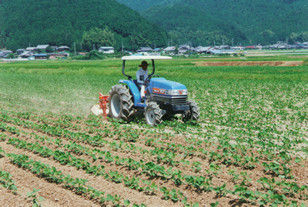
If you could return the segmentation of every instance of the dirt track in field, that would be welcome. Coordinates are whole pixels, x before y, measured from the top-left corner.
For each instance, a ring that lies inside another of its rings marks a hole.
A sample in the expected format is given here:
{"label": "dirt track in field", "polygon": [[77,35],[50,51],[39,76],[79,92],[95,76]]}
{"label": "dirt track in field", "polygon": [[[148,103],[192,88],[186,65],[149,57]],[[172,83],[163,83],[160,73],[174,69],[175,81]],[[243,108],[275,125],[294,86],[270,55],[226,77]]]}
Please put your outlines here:
{"label": "dirt track in field", "polygon": [[199,62],[195,62],[196,66],[286,66],[292,67],[293,66],[299,66],[303,64],[303,61],[230,61],[212,62],[201,61]]}

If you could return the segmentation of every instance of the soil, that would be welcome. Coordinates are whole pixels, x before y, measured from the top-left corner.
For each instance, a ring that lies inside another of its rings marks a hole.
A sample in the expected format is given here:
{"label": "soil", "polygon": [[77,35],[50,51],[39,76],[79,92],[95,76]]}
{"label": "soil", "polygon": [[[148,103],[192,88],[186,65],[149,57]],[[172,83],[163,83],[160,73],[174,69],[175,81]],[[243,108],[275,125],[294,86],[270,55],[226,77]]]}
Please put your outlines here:
{"label": "soil", "polygon": [[303,64],[303,61],[231,61],[213,62],[202,61],[198,62],[195,62],[195,65],[198,66],[290,66],[288,67],[295,66],[299,66]]}
{"label": "soil", "polygon": [[[17,167],[13,165],[9,162],[8,158],[4,157],[4,158],[0,159],[0,168],[11,174],[17,188],[17,194],[20,196],[16,203],[16,206],[23,205],[23,201],[20,199],[23,198],[32,206],[31,201],[32,200],[27,197],[27,193],[32,192],[34,188],[39,190],[38,195],[39,196],[43,197],[43,201],[39,202],[44,206],[48,206],[52,207],[57,206],[85,206],[83,207],[92,206],[100,206],[79,196],[70,191],[64,189],[55,184],[51,183],[37,177],[31,173]],[[30,154],[26,152],[20,152],[22,151],[13,147],[9,146],[2,142],[0,145],[4,150],[11,153]]]}
{"label": "soil", "polygon": [[[107,194],[115,195],[116,194],[137,204],[143,203],[149,206],[182,206],[180,202],[174,203],[170,200],[162,200],[163,194],[158,190],[155,195],[149,195],[127,187],[122,183],[117,184],[101,176],[95,176],[88,174],[83,170],[78,170],[74,167],[63,165],[51,158],[44,158],[36,154],[26,150],[17,148],[4,142],[0,142],[0,146],[6,152],[18,154],[25,154],[32,159],[55,167],[66,175],[70,175],[75,178],[88,179],[88,185]],[[45,198],[41,204],[44,206],[97,206],[97,204],[87,198],[79,196],[59,185],[49,183],[43,179],[37,177],[28,171],[17,167],[10,163],[7,157],[0,158],[0,168],[5,169],[12,175],[18,189],[18,195],[16,195],[21,206],[26,206],[30,202],[26,195],[28,191],[31,192],[33,188],[40,189],[39,195]],[[152,179],[137,170],[130,170],[123,166],[119,166],[114,163],[108,163],[101,160],[94,161],[90,156],[84,155],[76,155],[72,152],[74,156],[85,160],[94,165],[104,165],[106,172],[117,171],[126,176],[130,177],[135,176],[141,179],[148,180],[155,183],[158,187],[163,187],[180,190],[191,202],[198,202],[203,206],[218,201],[220,206],[240,205],[237,197],[233,195],[229,195],[217,198],[215,191],[198,193],[195,189],[183,184],[177,187],[171,180],[158,177]],[[160,132],[154,136],[144,130],[137,129],[133,131],[140,136],[132,144],[144,150],[151,150],[154,148],[164,147],[166,143],[176,143],[185,146],[190,146],[189,137],[184,134],[176,133],[169,133]],[[250,177],[253,190],[262,191],[262,187],[258,180],[262,177],[272,178],[265,172],[260,162],[254,170],[245,170],[232,165],[228,166],[220,163],[219,175],[214,177],[212,183],[214,188],[226,184],[226,189],[233,190],[235,183],[231,180],[230,170],[245,172]],[[63,146],[58,147],[54,142],[50,142],[54,137],[42,132],[29,128],[8,123],[8,126],[17,127],[20,131],[20,135],[15,134],[5,131],[1,133],[11,137],[17,137],[30,143],[39,142],[41,146],[46,146],[53,150],[64,150]],[[118,143],[125,140],[125,133],[127,129],[120,128],[123,132],[116,135],[108,134],[104,135],[104,131],[99,130],[104,129],[113,130],[113,126],[109,125],[97,126],[91,126],[82,121],[78,121],[72,125],[65,127],[69,131],[74,132],[78,130],[91,136],[97,135],[108,141],[114,141]],[[157,162],[156,155],[155,156],[150,153],[142,153],[137,150],[133,153],[124,148],[116,150],[107,144],[101,147],[97,147],[80,142],[77,143],[92,150],[96,148],[110,151],[112,155],[116,155],[121,158],[129,156],[135,160],[141,160],[158,164],[166,169],[171,166]],[[207,177],[210,163],[208,158],[200,157],[203,153],[195,152],[193,156],[185,158],[191,162],[200,162],[202,169],[198,172],[194,172],[190,165],[187,166],[181,163],[172,168],[177,169],[182,171],[183,175],[194,175]],[[308,173],[300,173],[306,171],[307,161],[302,165],[296,165],[292,166],[293,175],[297,178],[296,184],[305,185],[308,178]],[[204,143],[196,148],[205,148],[209,151],[213,151],[219,152],[216,145],[208,145]],[[54,120],[43,120],[32,118],[29,119],[38,124],[44,123],[55,126]],[[183,149],[177,147],[177,156],[172,160],[178,160],[182,158]],[[157,139],[152,146],[146,146],[145,141],[149,138]],[[9,198],[14,197],[9,191],[5,191],[4,202],[8,202]],[[47,142],[36,140],[31,134],[33,133],[40,137],[46,137]],[[67,144],[70,139],[62,137],[56,137],[63,140],[63,144]],[[249,204],[240,204],[243,206],[249,206]],[[256,150],[249,153],[258,153]],[[166,149],[166,151],[172,151],[172,149]]]}
{"label": "soil", "polygon": [[11,192],[1,187],[0,188],[0,200],[1,206],[19,207],[31,207],[32,205],[31,203],[26,200],[26,199],[19,195],[15,195]]}

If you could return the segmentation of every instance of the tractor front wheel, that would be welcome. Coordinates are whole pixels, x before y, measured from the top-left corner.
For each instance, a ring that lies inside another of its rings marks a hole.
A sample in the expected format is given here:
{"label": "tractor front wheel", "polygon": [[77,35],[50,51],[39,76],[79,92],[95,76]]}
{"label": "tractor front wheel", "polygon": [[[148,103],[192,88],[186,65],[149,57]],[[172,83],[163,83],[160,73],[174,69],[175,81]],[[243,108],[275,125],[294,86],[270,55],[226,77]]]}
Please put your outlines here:
{"label": "tractor front wheel", "polygon": [[149,102],[145,110],[145,116],[147,124],[151,125],[152,126],[156,126],[162,122],[162,118],[163,114],[162,111],[159,106],[156,102]]}
{"label": "tractor front wheel", "polygon": [[131,121],[132,117],[133,119],[134,112],[132,95],[131,95],[129,90],[126,86],[122,85],[117,85],[113,86],[110,92],[109,103],[109,116],[112,118],[118,119],[122,119],[126,121]]}
{"label": "tractor front wheel", "polygon": [[193,101],[188,101],[188,104],[190,108],[190,110],[183,114],[183,120],[184,122],[191,121],[197,121],[199,118],[200,114],[200,110],[197,104]]}

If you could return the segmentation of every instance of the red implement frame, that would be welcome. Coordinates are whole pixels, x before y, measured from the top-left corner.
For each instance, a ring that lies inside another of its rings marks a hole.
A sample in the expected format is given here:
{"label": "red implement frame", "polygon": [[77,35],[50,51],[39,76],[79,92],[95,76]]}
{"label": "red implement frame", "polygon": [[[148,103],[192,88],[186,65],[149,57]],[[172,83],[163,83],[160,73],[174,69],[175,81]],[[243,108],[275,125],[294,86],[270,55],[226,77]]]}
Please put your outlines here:
{"label": "red implement frame", "polygon": [[100,107],[103,111],[103,116],[107,117],[107,105],[109,102],[109,96],[106,96],[100,93],[99,94],[99,103]]}

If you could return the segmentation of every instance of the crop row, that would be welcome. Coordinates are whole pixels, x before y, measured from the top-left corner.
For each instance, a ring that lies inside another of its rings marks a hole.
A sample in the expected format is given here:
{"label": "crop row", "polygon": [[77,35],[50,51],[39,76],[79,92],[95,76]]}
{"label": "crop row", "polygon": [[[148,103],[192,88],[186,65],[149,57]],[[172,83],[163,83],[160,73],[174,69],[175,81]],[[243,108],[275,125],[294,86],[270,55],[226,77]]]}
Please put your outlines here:
{"label": "crop row", "polygon": [[[258,189],[267,193],[262,193],[258,191],[251,191],[248,184],[241,186],[241,183],[236,184],[233,190],[227,190],[225,185],[211,188],[219,196],[224,196],[228,194],[236,195],[242,199],[254,203],[258,201],[259,204],[266,203],[268,204],[273,203],[282,203],[286,204],[289,202],[287,197],[302,199],[307,199],[307,186],[300,186],[296,183],[285,180],[283,179],[292,179],[293,177],[291,173],[291,165],[287,164],[294,162],[294,158],[289,155],[288,150],[295,144],[287,138],[280,138],[284,143],[284,148],[277,144],[276,139],[261,136],[257,139],[237,138],[230,143],[231,139],[227,136],[223,137],[219,137],[217,147],[213,150],[203,153],[211,161],[211,165],[215,168],[215,162],[220,161],[227,166],[230,165],[240,166],[242,161],[245,160],[244,169],[254,169],[257,165],[263,167],[265,175],[274,176],[280,179],[269,179],[268,176],[260,175],[258,182],[264,188]],[[118,160],[124,158],[115,158],[118,156],[108,156],[112,154],[107,152],[107,157],[105,156],[107,151],[102,151],[103,155],[96,151],[80,145],[71,143],[62,147],[70,149],[73,153],[78,154],[83,153],[89,156],[95,154],[96,158],[101,157],[107,162],[111,162],[116,164]],[[166,146],[170,152],[175,152],[179,145],[170,143]],[[158,142],[151,137],[146,139],[149,146],[156,147],[152,144]],[[67,134],[62,134],[57,137],[65,137],[71,140],[75,139],[74,137],[70,137],[68,133],[76,133],[67,130]],[[194,163],[193,166],[198,173],[200,167],[199,163]],[[58,128],[59,131],[62,128],[48,125],[52,128],[48,128],[49,132],[53,132],[53,128]],[[198,152],[197,148],[193,145],[190,146],[191,151]],[[94,137],[84,133],[84,136],[90,139]],[[151,153],[155,151],[151,150],[145,151],[142,152]],[[296,163],[302,160],[295,158]],[[118,162],[119,166],[123,166],[123,163]],[[14,132],[14,128],[12,126],[10,131]],[[289,204],[295,203],[297,201],[293,200]],[[100,129],[95,130],[100,134]],[[260,148],[263,144],[267,147]],[[260,146],[257,149],[254,145]],[[196,138],[195,143],[199,142]],[[133,148],[135,149],[142,150],[139,148]],[[38,124],[37,125],[42,126],[42,124]],[[164,139],[160,141],[163,143]],[[173,159],[171,155],[170,159]],[[165,162],[163,158],[162,162]],[[165,189],[159,189],[162,191]]]}
{"label": "crop row", "polygon": [[[209,162],[220,161],[227,166],[231,165],[244,167],[242,168],[247,169],[252,169],[256,167],[256,164],[262,156],[258,156],[254,154],[249,153],[248,148],[245,144],[241,144],[233,145],[228,142],[228,140],[220,139],[219,142],[220,145],[214,150],[210,151],[207,151],[203,148],[196,148],[193,146],[180,146],[182,149],[181,151],[185,151],[186,153],[182,158],[183,161],[187,156],[191,156],[194,154],[193,151],[198,151],[202,153],[201,158],[209,157]],[[16,124],[21,124],[27,127],[34,128],[37,130],[41,131],[53,136],[63,137],[68,138],[72,140],[78,140],[94,146],[99,146],[98,142],[106,144],[106,143],[110,144],[106,140],[102,140],[100,136],[91,136],[87,134],[83,133],[77,133],[64,129],[45,124],[36,124],[32,122],[28,121],[22,121],[14,119],[10,119],[6,117],[6,121],[20,122]],[[148,154],[152,157],[155,155],[158,163],[162,162],[162,163],[174,166],[179,164],[179,161],[174,161],[174,158],[178,155],[174,152],[179,152],[179,146],[175,146],[174,144],[166,144],[166,142],[162,142],[167,146],[158,148],[157,147],[153,150],[146,150],[134,147],[131,148],[137,149],[143,154]],[[154,144],[151,141],[154,139],[148,139],[145,144],[151,146]],[[198,171],[194,165],[192,167],[194,171]],[[190,161],[185,160],[187,164]],[[134,150],[130,150],[131,154]],[[119,148],[123,145],[118,145]],[[282,167],[286,169],[286,166]],[[247,155],[252,154],[249,156]]]}
{"label": "crop row", "polygon": [[[16,138],[9,138],[7,143],[16,147],[19,148],[28,150],[38,154],[43,157],[51,157],[55,160],[64,165],[68,165],[73,166],[77,169],[83,169],[86,173],[91,174],[98,176],[103,176],[107,180],[111,181],[115,183],[124,183],[124,185],[130,188],[143,192],[147,194],[157,194],[158,187],[155,183],[135,177],[126,176],[122,173],[118,171],[112,171],[106,172],[103,165],[93,165],[87,161],[83,159],[72,156],[69,152],[65,152],[60,150],[56,150],[54,151],[46,147],[42,146],[38,143],[29,143],[23,140]],[[172,189],[170,190],[164,187],[161,187],[160,190],[163,194],[163,199],[169,200],[170,199],[174,202],[182,201],[186,205],[188,205],[187,198],[178,190]]]}
{"label": "crop row", "polygon": [[307,200],[308,196],[307,192],[308,188],[306,184],[301,186],[294,182],[289,182],[282,179],[269,178],[264,176],[258,179],[257,183],[261,184],[261,188],[254,188],[254,191],[249,188],[254,185],[251,181],[250,176],[246,172],[242,172],[238,175],[234,170],[230,170],[229,173],[232,177],[232,181],[234,184],[232,191],[221,187],[221,194],[228,195],[226,194],[237,195],[240,201],[250,203],[254,205],[266,206],[270,204],[273,205],[285,205],[298,206],[298,200]]}
{"label": "crop row", "polygon": [[[250,200],[253,204],[258,197],[260,203],[276,203],[287,202],[286,196],[295,197],[293,196],[301,193],[305,198],[304,193],[307,188],[304,186],[300,187],[295,183],[291,183],[283,181],[273,181],[275,188],[271,187],[264,188],[268,193],[255,192],[248,189],[249,184],[245,184],[245,182],[241,182],[239,185],[235,185],[235,189],[233,191],[227,190],[225,185],[219,186],[211,189],[215,191],[218,196],[223,196],[229,193],[238,196],[242,199]],[[14,138],[11,138],[8,143],[19,147],[26,148],[30,146],[37,151],[34,151],[44,156],[48,156],[48,148],[42,147],[37,143],[33,144]],[[163,187],[159,189],[164,193],[164,199],[172,198],[170,200],[176,201],[179,199],[175,190],[169,190]],[[123,176],[117,172],[109,172],[109,177],[105,175],[105,179],[110,179],[114,182],[122,182]],[[138,190],[143,190],[138,184],[137,179],[133,178],[130,186],[128,180],[124,178],[124,183],[129,187],[134,186]],[[54,160],[55,159],[61,162],[62,160],[62,164],[69,164],[65,162],[70,160],[74,161],[77,158],[72,157],[64,159],[60,159],[54,156]],[[73,165],[78,168],[87,169],[91,169],[90,166],[84,167],[88,164],[83,164],[81,160],[78,167],[77,161]],[[279,186],[283,187],[285,194],[286,195],[277,193],[275,189]],[[264,187],[264,183],[272,183],[265,177],[258,180]],[[192,178],[191,182],[196,182],[196,188],[199,183],[201,186],[204,180],[193,180]],[[70,143],[75,146],[66,145],[67,149],[72,149],[76,147],[76,144]],[[108,155],[107,158],[107,163],[113,158]],[[65,155],[65,153],[60,151],[56,151],[57,153],[61,153],[61,155]],[[80,150],[83,152],[87,152],[87,150]],[[144,190],[148,193],[152,191]],[[186,176],[186,180],[189,181],[188,177]],[[52,152],[50,149],[51,156],[52,156]],[[96,170],[96,174],[99,175],[99,174]],[[16,144],[17,141],[20,144]],[[80,154],[80,151],[76,152]],[[90,173],[94,173],[91,170]],[[274,193],[271,192],[275,190]]]}
{"label": "crop row", "polygon": [[[163,166],[158,165],[152,162],[145,163],[142,161],[136,161],[130,158],[119,158],[118,156],[114,156],[108,151],[102,151],[97,149],[93,150],[84,147],[75,143],[71,143],[70,145],[66,145],[65,147],[76,154],[85,153],[91,157],[95,160],[100,159],[108,163],[112,162],[113,163],[119,166],[124,166],[131,170],[137,170],[141,169],[142,173],[153,178],[156,177],[162,178],[163,180],[167,179],[171,179],[174,183],[174,184],[178,186],[184,183],[193,187],[200,191],[201,190],[210,190],[209,186],[212,178],[210,176],[207,180],[204,176],[196,176],[186,175],[182,176],[182,172],[178,170],[175,171],[170,168],[166,170]],[[37,143],[34,149],[42,148],[43,152],[40,153],[44,156],[46,156],[46,149]],[[24,147],[28,144],[24,141],[20,140],[19,147]],[[9,140],[9,144],[12,144],[14,140],[17,141],[20,139],[13,138]],[[13,128],[15,127],[11,127],[7,130],[17,131],[18,130]],[[99,157],[96,157],[97,152],[99,155]]]}
{"label": "crop row", "polygon": [[[224,164],[228,165],[232,164],[238,167],[240,160],[243,156],[237,152],[234,147],[229,147],[229,150],[223,147],[226,145],[228,146],[230,145],[226,141],[220,140],[221,145],[218,147],[222,149],[223,154],[219,154],[219,153],[214,151],[210,152],[210,159],[211,163],[214,159],[222,159]],[[286,166],[287,165],[283,163],[279,163],[276,161],[272,162],[263,162],[264,170],[266,173],[278,176],[279,175],[283,176],[287,178],[291,178],[290,173],[291,172],[290,168]],[[132,167],[132,163],[136,163],[135,161],[131,159],[127,161],[127,159],[119,159],[118,156],[116,161],[113,157],[109,152],[97,150],[94,152],[104,156],[106,161],[110,162],[114,160],[114,162],[119,165],[122,165],[123,161],[129,163],[125,166],[127,166],[131,169],[135,169],[136,165]],[[250,157],[244,156],[245,165],[251,166],[247,168],[255,168],[252,164],[258,162],[258,156]],[[81,150],[84,152],[90,151],[82,146],[76,144],[74,145],[70,145],[71,149],[73,149],[76,153]],[[195,171],[199,171],[198,163],[195,163]],[[289,156],[286,154],[283,155],[287,158],[283,160],[290,160]],[[230,157],[234,157],[232,158],[238,162],[232,163]],[[95,154],[91,153],[90,156],[96,159]],[[183,183],[177,179],[176,179],[176,184]],[[66,134],[66,137],[70,137],[73,141],[74,138],[71,138],[69,134]],[[154,165],[156,169],[160,169],[153,163],[150,164]],[[158,176],[150,171],[152,176]],[[197,189],[200,189],[198,185],[194,184],[194,186],[197,186]],[[137,163],[137,168],[139,164],[137,161]],[[48,129],[54,129],[49,127]],[[172,157],[169,159],[172,160]],[[14,131],[14,129],[10,131]],[[194,183],[196,182],[190,181]],[[48,131],[51,132],[51,130]]]}
{"label": "crop row", "polygon": [[[172,147],[172,144],[167,148],[156,148],[149,150],[142,149],[141,147],[137,147],[133,144],[128,145],[122,141],[118,143],[114,142],[109,142],[102,139],[102,137],[95,136],[91,136],[87,134],[83,133],[78,133],[70,131],[66,129],[61,129],[61,128],[45,124],[38,124],[28,121],[24,121],[14,118],[9,118],[7,117],[2,119],[14,124],[21,125],[25,127],[35,129],[39,131],[47,134],[51,136],[61,137],[65,137],[67,139],[75,141],[77,140],[83,142],[81,143],[89,144],[93,146],[98,146],[98,142],[106,144],[112,148],[119,150],[121,149],[122,152],[137,153],[136,150],[143,155],[147,154],[149,158],[155,158],[156,162],[166,164],[171,166],[175,166],[181,164],[185,165],[184,168],[187,169],[187,165],[189,165],[189,161],[185,160],[186,156],[178,157],[179,161],[175,161],[176,154],[177,150]],[[147,142],[146,145],[150,145],[150,142]],[[193,166],[193,171],[195,171],[195,166]],[[6,130],[10,130],[9,128]],[[125,145],[125,149],[123,148]]]}
{"label": "crop row", "polygon": [[[16,194],[17,188],[13,179],[12,180],[12,175],[9,173],[5,171],[1,170],[0,171],[0,185],[1,185],[5,188],[12,191],[12,192]],[[0,147],[0,154],[2,150],[3,153],[3,151]]]}
{"label": "crop row", "polygon": [[[175,145],[174,143],[167,143],[166,137],[159,144],[165,147],[159,147],[153,144],[154,140],[153,138],[148,138],[145,143],[146,145],[156,147],[157,152],[153,151],[147,152],[153,155],[157,155],[157,160],[163,160],[165,164],[177,165],[179,161],[174,161],[175,153],[184,152],[183,158],[194,155],[194,152],[199,152],[202,154],[201,158],[209,157],[209,160],[212,162],[217,160],[228,166],[230,165],[241,166],[245,169],[253,169],[260,160],[271,160],[279,158],[285,163],[291,160],[286,150],[292,147],[295,143],[285,137],[279,138],[283,144],[277,146],[277,142],[274,142],[272,138],[268,137],[262,137],[262,132],[258,132],[259,139],[236,139],[237,144],[230,144],[230,139],[227,137],[220,137],[219,142],[219,147],[211,151],[206,151],[204,146],[200,148],[195,147],[207,141],[206,139],[201,141],[198,139],[189,139],[189,141],[196,140],[194,144],[187,147],[180,144]],[[71,116],[62,116],[53,123],[57,126],[73,127],[76,126],[70,122],[75,118]],[[118,125],[115,121],[110,124],[115,126],[112,127],[120,127],[120,130],[112,130],[114,131],[119,131],[111,136],[115,137],[120,135],[118,132],[125,131],[125,134],[129,136],[136,134],[136,130],[132,131],[132,129],[128,127]],[[111,130],[107,128],[103,130],[99,129],[91,128],[91,132],[95,131],[100,133],[102,135],[107,137]],[[99,121],[95,119],[93,120],[89,119],[86,122],[90,125],[98,126]],[[284,176],[288,176],[286,172],[291,170],[286,166],[282,166]],[[46,121],[46,117],[38,117],[37,121]],[[259,149],[258,157],[256,154],[256,150],[250,150],[252,149]],[[144,131],[141,133],[152,133],[149,131]],[[51,120],[47,120],[48,123],[52,122]],[[156,144],[158,142],[156,138],[155,140]],[[266,166],[265,162],[262,166]],[[162,136],[163,133],[159,132]],[[121,136],[123,136],[122,132]]]}
{"label": "crop row", "polygon": [[[20,155],[11,153],[7,155],[12,163],[17,166],[28,170],[39,177],[44,179],[49,182],[63,185],[63,187],[72,191],[78,195],[81,195],[85,197],[88,197],[104,206],[108,204],[112,204],[114,206],[119,206],[123,205],[125,206],[129,206],[131,202],[123,199],[118,195],[105,194],[104,192],[97,190],[92,187],[87,185],[87,180],[84,179],[74,178],[69,175],[65,175],[60,171],[55,168],[48,165],[31,159],[25,155]],[[144,207],[144,204],[139,205],[133,204],[134,207],[140,206]]]}

